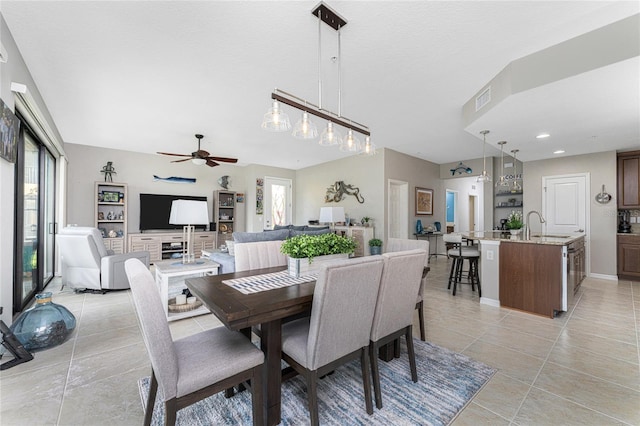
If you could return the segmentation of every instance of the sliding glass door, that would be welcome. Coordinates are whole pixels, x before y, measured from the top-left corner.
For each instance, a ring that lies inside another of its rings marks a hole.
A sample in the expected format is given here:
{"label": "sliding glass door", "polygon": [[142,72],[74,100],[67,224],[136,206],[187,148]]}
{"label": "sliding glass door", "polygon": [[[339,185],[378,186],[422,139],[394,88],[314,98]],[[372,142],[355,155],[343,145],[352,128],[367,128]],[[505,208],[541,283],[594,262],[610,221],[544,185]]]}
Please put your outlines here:
{"label": "sliding glass door", "polygon": [[16,181],[15,195],[16,207],[14,282],[14,313],[22,311],[36,294],[41,292],[54,275],[55,195],[55,158],[35,136],[23,127],[18,148],[16,167]]}

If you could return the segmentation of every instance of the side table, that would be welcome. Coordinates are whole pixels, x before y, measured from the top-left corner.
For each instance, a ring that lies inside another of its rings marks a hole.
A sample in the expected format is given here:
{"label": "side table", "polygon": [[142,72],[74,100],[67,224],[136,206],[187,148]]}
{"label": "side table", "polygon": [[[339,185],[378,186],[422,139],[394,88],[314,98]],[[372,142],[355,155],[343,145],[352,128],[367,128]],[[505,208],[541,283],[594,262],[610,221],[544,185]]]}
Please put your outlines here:
{"label": "side table", "polygon": [[198,277],[206,275],[218,275],[218,269],[220,265],[216,262],[206,259],[198,259],[193,263],[185,264],[179,259],[172,259],[154,262],[155,270],[156,283],[158,287],[168,321],[171,321],[194,316],[209,313],[209,310],[203,305],[195,309],[184,312],[169,312],[169,300],[182,293],[182,290],[187,287],[184,282],[186,278]]}

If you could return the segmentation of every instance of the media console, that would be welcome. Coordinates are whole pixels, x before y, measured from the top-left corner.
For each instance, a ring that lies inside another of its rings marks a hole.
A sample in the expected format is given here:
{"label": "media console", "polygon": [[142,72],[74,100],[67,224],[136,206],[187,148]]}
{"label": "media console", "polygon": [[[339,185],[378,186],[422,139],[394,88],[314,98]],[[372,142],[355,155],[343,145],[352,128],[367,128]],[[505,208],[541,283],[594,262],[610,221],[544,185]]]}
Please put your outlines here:
{"label": "media console", "polygon": [[[157,232],[129,234],[127,247],[129,252],[140,251],[150,251],[150,262],[153,263],[164,259],[179,258],[182,248],[183,241],[182,236],[182,231],[177,232]],[[202,231],[196,231],[194,234],[194,249],[195,257],[199,258],[202,250],[213,250],[216,246],[216,232]]]}

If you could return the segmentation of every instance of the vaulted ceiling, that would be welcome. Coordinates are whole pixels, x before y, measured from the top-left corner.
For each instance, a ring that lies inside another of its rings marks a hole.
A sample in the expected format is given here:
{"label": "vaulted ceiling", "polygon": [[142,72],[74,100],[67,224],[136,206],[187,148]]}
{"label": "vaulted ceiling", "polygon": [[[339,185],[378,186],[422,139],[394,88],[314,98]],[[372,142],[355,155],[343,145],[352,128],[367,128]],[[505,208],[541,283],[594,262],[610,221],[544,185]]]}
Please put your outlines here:
{"label": "vaulted ceiling", "polygon": [[[318,62],[318,22],[311,12],[317,1],[1,1],[0,10],[65,142],[151,153],[158,151],[189,153],[198,147],[194,133],[204,133],[202,148],[217,156],[238,157],[240,165],[253,163],[296,169],[346,156],[335,147],[320,147],[316,142],[295,140],[290,134],[263,132],[260,125],[275,86],[317,104],[319,74],[322,80],[323,107],[338,112],[337,36],[334,31],[323,25],[320,68]],[[534,75],[552,70],[568,60],[526,61],[553,47],[635,15],[637,21],[640,8],[638,1],[331,1],[327,4],[349,22],[341,31],[341,114],[370,127],[377,147],[386,147],[440,164],[482,156],[480,129],[489,129],[490,153],[497,154],[497,140],[508,140],[507,149],[519,149],[518,158],[525,161],[550,158],[557,149],[565,149],[564,156],[594,152],[640,148],[640,39],[634,31],[619,30],[613,38],[598,39],[574,50],[576,64],[585,56],[625,50],[620,55],[604,58],[596,68],[578,68],[494,101],[487,110],[463,117],[463,107],[514,64],[527,64],[526,73]],[[294,124],[300,112],[284,107]],[[541,142],[534,137],[543,130],[552,136]],[[611,42],[617,38],[629,41],[624,46]]]}

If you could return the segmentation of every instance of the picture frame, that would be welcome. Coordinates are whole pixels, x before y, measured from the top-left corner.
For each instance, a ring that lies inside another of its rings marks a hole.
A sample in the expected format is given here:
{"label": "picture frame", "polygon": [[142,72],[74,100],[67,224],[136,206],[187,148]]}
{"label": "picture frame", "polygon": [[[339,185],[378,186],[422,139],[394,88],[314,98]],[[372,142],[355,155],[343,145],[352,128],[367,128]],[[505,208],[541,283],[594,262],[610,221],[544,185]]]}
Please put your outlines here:
{"label": "picture frame", "polygon": [[415,190],[415,215],[433,215],[433,191],[432,189],[416,187]]}
{"label": "picture frame", "polygon": [[119,192],[107,191],[103,191],[103,201],[106,202],[114,202],[116,203],[120,202],[120,197]]}
{"label": "picture frame", "polygon": [[20,122],[16,115],[12,112],[6,104],[0,98],[0,157],[11,163],[16,163],[17,144],[19,132]]}

